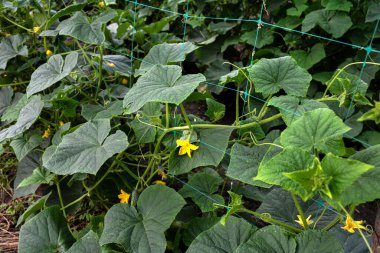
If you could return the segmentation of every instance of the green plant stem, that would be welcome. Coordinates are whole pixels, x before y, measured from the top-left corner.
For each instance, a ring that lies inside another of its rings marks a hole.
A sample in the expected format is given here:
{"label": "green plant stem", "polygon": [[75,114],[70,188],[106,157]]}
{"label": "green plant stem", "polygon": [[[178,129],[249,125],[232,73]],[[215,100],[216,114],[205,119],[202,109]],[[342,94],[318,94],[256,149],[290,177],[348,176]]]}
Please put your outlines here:
{"label": "green plant stem", "polygon": [[240,86],[240,82],[237,86],[236,96],[235,101],[235,112],[236,116],[235,123],[237,126],[239,123],[240,107],[239,109],[240,95],[240,90],[239,92]]}
{"label": "green plant stem", "polygon": [[[332,85],[338,77],[344,70],[350,66],[359,64],[363,64],[365,62],[355,62],[348,64],[341,69],[340,70],[329,83],[323,95],[323,97],[325,97],[327,93],[327,92],[331,87]],[[375,65],[380,66],[380,63],[370,62],[366,62],[366,64]]]}
{"label": "green plant stem", "polygon": [[189,131],[192,127],[192,126],[188,117],[185,109],[182,103],[181,102],[180,107],[181,111],[184,117],[187,124]]}
{"label": "green plant stem", "polygon": [[61,209],[65,218],[67,217],[64,206],[63,200],[60,187],[60,183],[57,176],[55,178],[55,182],[56,186],[59,199],[61,207]]}
{"label": "green plant stem", "polygon": [[166,110],[166,128],[169,128],[169,114],[170,116],[169,107],[169,103],[167,103],[165,104]]}
{"label": "green plant stem", "polygon": [[303,225],[306,231],[308,228],[308,226],[304,213],[296,196],[294,193],[291,193],[291,195],[294,201],[294,203],[299,214],[301,218]]}
{"label": "green plant stem", "polygon": [[[373,251],[367,239],[361,230],[362,229],[357,229],[359,233],[364,241],[369,251],[369,253],[373,253]],[[338,203],[342,210],[343,210],[347,217],[351,218],[355,225],[357,225],[356,222],[350,214],[341,203]]]}
{"label": "green plant stem", "polygon": [[295,233],[299,233],[303,231],[303,230],[300,229],[290,225],[267,216],[250,210],[245,208],[241,208],[240,210],[239,208],[239,212],[245,212],[255,216],[266,222],[273,224],[278,225],[290,231]]}
{"label": "green plant stem", "polygon": [[[258,125],[262,125],[268,123],[277,119],[281,117],[281,113],[279,113],[263,120],[256,122],[251,122],[246,124],[240,125],[229,125],[209,124],[195,124],[190,127],[193,128],[198,128],[202,129],[203,128],[208,129],[223,128],[242,129],[249,128]],[[168,132],[175,131],[187,130],[191,129],[187,126],[183,126],[179,127],[173,127],[165,130]]]}
{"label": "green plant stem", "polygon": [[325,206],[321,213],[315,222],[313,226],[313,229],[315,229],[317,224],[323,216],[326,211],[328,207],[328,205],[325,205]]}
{"label": "green plant stem", "polygon": [[4,84],[0,84],[0,87],[15,86],[21,85],[24,84],[31,82],[29,81],[24,81],[16,83]]}
{"label": "green plant stem", "polygon": [[9,22],[20,28],[25,30],[31,33],[34,33],[32,30],[25,27],[21,25],[16,22],[9,19],[3,15],[2,14],[2,18],[3,18]]}
{"label": "green plant stem", "polygon": [[99,49],[99,55],[100,55],[99,59],[99,63],[98,78],[98,83],[95,95],[95,99],[97,99],[99,91],[101,86],[102,80],[102,76],[103,70],[102,72],[103,64],[103,46],[100,46]]}

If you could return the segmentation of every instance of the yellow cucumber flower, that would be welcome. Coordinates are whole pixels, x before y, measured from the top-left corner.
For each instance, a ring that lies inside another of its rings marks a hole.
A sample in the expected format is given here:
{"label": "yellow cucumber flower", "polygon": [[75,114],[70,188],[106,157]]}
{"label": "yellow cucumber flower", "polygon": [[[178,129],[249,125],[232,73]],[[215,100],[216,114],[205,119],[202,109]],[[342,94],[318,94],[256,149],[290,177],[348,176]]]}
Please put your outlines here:
{"label": "yellow cucumber flower", "polygon": [[[304,227],[304,225],[302,219],[300,215],[297,215],[297,220],[294,221],[300,225],[300,226]],[[306,219],[307,226],[308,225],[310,225],[315,221],[311,220],[311,215],[309,215]]]}
{"label": "yellow cucumber flower", "polygon": [[101,8],[105,8],[105,3],[102,1],[101,0],[98,4],[98,7]]}
{"label": "yellow cucumber flower", "polygon": [[194,145],[190,143],[189,139],[184,140],[178,139],[176,142],[177,146],[180,146],[179,153],[179,155],[182,155],[187,154],[191,159],[191,151],[194,150],[196,150],[200,147],[195,145]]}
{"label": "yellow cucumber flower", "polygon": [[119,200],[120,198],[120,203],[129,203],[130,194],[129,194],[125,192],[121,189],[120,192],[121,190],[121,194],[118,195]]}
{"label": "yellow cucumber flower", "polygon": [[125,85],[129,84],[128,83],[128,79],[124,78],[122,80],[122,84]]}
{"label": "yellow cucumber flower", "polygon": [[46,49],[46,56],[49,57],[54,54],[53,53],[52,51],[48,49],[47,51]]}
{"label": "yellow cucumber flower", "polygon": [[152,183],[154,184],[158,184],[166,186],[166,183],[160,180],[157,180]]}
{"label": "yellow cucumber flower", "polygon": [[107,63],[108,66],[112,68],[115,68],[117,66],[113,63]]}
{"label": "yellow cucumber flower", "polygon": [[51,133],[51,130],[50,125],[44,132],[42,136],[42,138],[46,139],[50,137]]}
{"label": "yellow cucumber flower", "polygon": [[59,121],[59,125],[60,127],[64,125],[65,123],[63,121]]}
{"label": "yellow cucumber flower", "polygon": [[358,221],[353,220],[351,217],[347,216],[346,219],[345,226],[340,228],[347,231],[351,233],[353,233],[356,231],[353,229],[361,229],[366,230],[366,229],[363,225],[362,227],[363,222],[362,220]]}
{"label": "yellow cucumber flower", "polygon": [[39,33],[41,29],[41,27],[37,26],[35,27],[33,27],[33,32],[35,33]]}

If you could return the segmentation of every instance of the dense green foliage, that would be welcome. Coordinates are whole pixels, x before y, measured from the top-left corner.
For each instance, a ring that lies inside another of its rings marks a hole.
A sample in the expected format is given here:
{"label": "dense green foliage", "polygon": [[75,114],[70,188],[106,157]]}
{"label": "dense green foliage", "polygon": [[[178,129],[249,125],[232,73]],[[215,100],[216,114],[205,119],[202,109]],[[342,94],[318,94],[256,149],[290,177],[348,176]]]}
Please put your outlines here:
{"label": "dense green foliage", "polygon": [[380,32],[379,28],[380,4],[376,1],[325,0],[263,1],[234,0],[140,1],[85,1],[5,0],[0,2],[0,153],[13,151],[19,162],[14,186],[16,198],[42,191],[44,196],[31,205],[19,219],[20,235],[19,252],[134,252],[138,253],[183,252],[234,252],[238,253],[257,252],[309,253],[314,252],[367,252],[371,247],[369,238],[370,228],[353,219],[356,206],[380,198],[380,115],[379,100]]}

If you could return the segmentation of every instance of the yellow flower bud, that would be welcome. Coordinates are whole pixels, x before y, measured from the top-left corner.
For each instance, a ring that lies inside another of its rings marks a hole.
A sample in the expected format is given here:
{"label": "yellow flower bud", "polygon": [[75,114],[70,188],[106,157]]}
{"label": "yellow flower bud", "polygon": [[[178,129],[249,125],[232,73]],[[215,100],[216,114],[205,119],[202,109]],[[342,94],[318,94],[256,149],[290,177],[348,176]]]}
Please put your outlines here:
{"label": "yellow flower bud", "polygon": [[128,79],[124,78],[122,80],[122,84],[125,85],[129,84],[128,83]]}
{"label": "yellow flower bud", "polygon": [[63,126],[64,124],[64,122],[63,121],[59,121],[59,126]]}
{"label": "yellow flower bud", "polygon": [[48,49],[47,51],[46,49],[46,56],[49,57],[54,54],[53,53],[52,51]]}
{"label": "yellow flower bud", "polygon": [[107,67],[108,66],[112,68],[115,68],[117,66],[113,63],[107,63]]}
{"label": "yellow flower bud", "polygon": [[105,8],[105,3],[102,1],[98,3],[98,7],[101,8]]}
{"label": "yellow flower bud", "polygon": [[35,27],[33,27],[33,32],[35,33],[39,33],[41,29],[41,27],[37,26]]}

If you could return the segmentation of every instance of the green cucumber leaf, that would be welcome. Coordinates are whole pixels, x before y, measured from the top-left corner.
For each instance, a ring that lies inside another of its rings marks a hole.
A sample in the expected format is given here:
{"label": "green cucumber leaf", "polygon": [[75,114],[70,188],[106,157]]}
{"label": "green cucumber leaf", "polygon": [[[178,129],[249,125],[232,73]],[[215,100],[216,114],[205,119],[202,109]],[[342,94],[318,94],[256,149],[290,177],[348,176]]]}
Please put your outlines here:
{"label": "green cucumber leaf", "polygon": [[99,105],[85,104],[82,105],[82,110],[81,114],[86,120],[91,121],[89,120],[104,119],[110,119],[123,113],[123,107],[122,103],[124,103],[120,100],[116,100],[116,101],[110,103],[104,106]]}
{"label": "green cucumber leaf", "polygon": [[37,134],[34,134],[29,136],[25,135],[13,140],[10,144],[16,156],[19,161],[23,159],[27,154],[42,143],[42,139],[41,135]]}
{"label": "green cucumber leaf", "polygon": [[332,233],[323,231],[313,230],[308,230],[296,236],[297,248],[296,253],[317,253],[321,252],[326,253],[344,253],[343,248],[339,241]]}
{"label": "green cucumber leaf", "polygon": [[116,11],[110,9],[105,10],[107,11],[102,12],[100,16],[90,23],[85,15],[81,12],[76,12],[72,17],[61,22],[56,29],[60,35],[67,35],[84,42],[88,44],[92,44],[99,45],[103,44],[105,40],[105,36],[102,30],[102,24],[106,23],[112,19],[117,15]]}
{"label": "green cucumber leaf", "polygon": [[309,50],[311,51],[306,52],[303,50],[298,50],[290,51],[289,54],[295,59],[299,66],[300,66],[305,69],[309,69],[322,60],[326,57],[326,56],[323,44],[319,43],[317,43]]}
{"label": "green cucumber leaf", "polygon": [[311,111],[305,112],[302,117],[293,122],[290,126],[281,133],[281,143],[286,147],[296,147],[310,152],[315,149],[322,152],[326,153],[330,152],[337,155],[342,155],[345,151],[344,145],[342,140],[343,134],[351,130],[343,122],[333,111],[327,108],[322,108]]}
{"label": "green cucumber leaf", "polygon": [[368,164],[375,166],[375,168],[369,170],[362,174],[360,178],[353,183],[350,187],[345,190],[341,196],[341,201],[343,205],[348,205],[352,204],[356,205],[367,202],[370,202],[376,199],[380,198],[380,186],[378,183],[380,179],[380,159],[379,155],[380,149],[380,145],[376,145],[360,151],[359,151],[350,157],[349,159],[353,159]]}
{"label": "green cucumber leaf", "polygon": [[317,10],[309,13],[305,17],[302,23],[302,32],[307,32],[314,28],[314,27],[318,25],[324,30],[335,38],[339,38],[343,36],[349,29],[353,24],[350,17],[347,14],[340,12],[326,10],[320,9],[322,10]]}
{"label": "green cucumber leaf", "polygon": [[209,229],[219,222],[220,218],[218,217],[195,217],[189,222],[187,227],[186,228],[183,233],[183,240],[187,247],[188,246],[189,246],[196,237],[201,233]]}
{"label": "green cucumber leaf", "polygon": [[98,237],[96,233],[91,230],[89,232],[82,237],[76,242],[71,246],[69,250],[64,253],[102,253],[102,250],[98,242]]}
{"label": "green cucumber leaf", "polygon": [[218,253],[232,253],[236,251],[240,245],[246,243],[250,239],[257,229],[257,228],[249,223],[243,219],[231,216],[227,221],[225,225],[219,223],[215,225],[208,230],[201,233],[194,239],[186,253],[211,253],[209,252]]}
{"label": "green cucumber leaf", "polygon": [[27,92],[28,96],[35,94],[48,88],[59,81],[68,76],[75,67],[78,59],[78,53],[72,51],[68,56],[67,54],[65,61],[63,59],[61,55],[54,55],[49,58],[48,62],[39,66],[33,73],[31,77],[31,80],[27,88]]}
{"label": "green cucumber leaf", "polygon": [[308,168],[312,165],[313,160],[313,156],[307,151],[301,149],[295,148],[285,148],[282,152],[275,156],[265,163],[261,163],[258,171],[258,175],[253,179],[262,181],[269,184],[273,184],[278,185],[287,190],[295,193],[301,197],[305,201],[310,198],[313,194],[310,192],[305,190],[301,185],[294,181],[284,175],[286,173],[304,170]]}
{"label": "green cucumber leaf", "polygon": [[286,96],[273,97],[267,104],[278,108],[281,113],[283,119],[287,126],[291,125],[294,121],[302,116],[306,111],[310,111],[319,108],[328,108],[327,104],[313,100],[298,98],[293,96],[285,95]]}
{"label": "green cucumber leaf", "polygon": [[54,206],[43,211],[31,219],[21,227],[18,253],[38,253],[42,252],[46,253],[65,252],[72,244],[74,240],[69,230],[65,219],[62,212],[58,206]]}
{"label": "green cucumber leaf", "polygon": [[45,169],[40,167],[35,169],[34,168],[32,175],[24,179],[19,183],[17,187],[23,187],[35,184],[49,184],[54,178],[56,176]]}
{"label": "green cucumber leaf", "polygon": [[350,1],[344,0],[322,0],[321,4],[327,10],[336,11],[334,10],[349,12],[353,5]]}
{"label": "green cucumber leaf", "polygon": [[58,175],[65,175],[77,173],[87,173],[95,175],[104,163],[115,154],[121,152],[127,148],[128,144],[128,139],[125,133],[119,130],[117,130],[115,134],[109,135],[111,130],[110,119],[99,119],[84,124],[70,134],[65,135],[52,154],[43,161],[44,167]]}
{"label": "green cucumber leaf", "polygon": [[[224,198],[218,194],[213,194],[216,192],[223,181],[223,179],[218,175],[211,174],[206,172],[200,172],[190,176],[189,180],[179,192],[185,199],[189,197],[193,200],[196,205],[198,205],[202,212],[209,212],[215,209],[214,203],[220,204],[224,205]],[[197,191],[193,190],[197,188]]]}
{"label": "green cucumber leaf", "polygon": [[296,61],[291,56],[285,56],[280,58],[268,59],[261,59],[248,69],[249,77],[255,85],[255,90],[260,93],[262,93],[264,97],[267,97],[278,92],[282,89],[289,95],[305,97],[312,77],[306,70],[297,65]]}
{"label": "green cucumber leaf", "polygon": [[[299,213],[294,203],[294,200],[289,192],[280,188],[273,188],[265,197],[259,208],[258,207],[257,212],[264,214],[270,214],[271,217],[275,219],[296,227],[300,227],[301,228],[299,224],[295,222]],[[321,213],[324,207],[325,203],[321,198],[312,199],[304,203],[301,199],[298,199],[300,205],[306,217],[311,215],[311,219],[314,223],[310,226],[314,226],[316,221]],[[321,229],[325,227],[337,217],[337,213],[332,209],[328,208],[323,215],[316,225],[316,229]]]}
{"label": "green cucumber leaf", "polygon": [[18,218],[16,226],[18,226],[33,216],[37,211],[42,210],[45,206],[46,201],[50,195],[50,193],[38,199],[25,210],[23,214]]}
{"label": "green cucumber leaf", "polygon": [[172,103],[178,105],[188,97],[200,83],[206,81],[205,77],[201,74],[191,74],[182,76],[182,67],[174,65],[170,66],[154,65],[149,71],[139,78],[135,85],[128,91],[124,99],[124,106],[126,109],[125,113],[129,114],[137,111],[147,103],[151,102]]}
{"label": "green cucumber leaf", "polygon": [[99,244],[104,245],[110,243],[117,243],[122,245],[126,248],[128,252],[137,253],[164,253],[166,246],[166,241],[164,232],[168,229],[178,213],[186,203],[180,195],[171,188],[160,185],[154,185],[145,189],[140,196],[137,202],[137,209],[130,205],[126,204],[118,204],[113,206],[107,213],[105,217],[105,226]]}
{"label": "green cucumber leaf", "polygon": [[11,104],[12,103],[13,91],[11,87],[10,86],[6,87],[0,88],[0,116],[4,113]]}
{"label": "green cucumber leaf", "polygon": [[374,166],[369,164],[364,163],[359,161],[346,159],[344,158],[338,157],[329,153],[324,158],[321,163],[322,168],[324,173],[329,177],[329,182],[328,186],[330,190],[333,197],[337,199],[339,198],[341,193],[355,182],[364,173],[374,168]]}
{"label": "green cucumber leaf", "polygon": [[171,44],[165,43],[160,44],[152,47],[147,55],[143,58],[139,69],[137,70],[136,75],[140,75],[145,73],[149,71],[153,66],[157,64],[162,65],[166,65],[170,63],[180,62],[185,60],[186,55],[199,48],[190,42],[186,42],[184,43]]}
{"label": "green cucumber leaf", "polygon": [[31,176],[32,175],[34,170],[40,168],[42,168],[41,153],[42,152],[36,151],[32,151],[27,155],[19,162],[15,180],[14,183],[14,194],[13,198],[16,198],[24,196],[31,194],[35,192],[39,186],[39,184],[34,184],[23,187],[19,187],[19,184],[25,179]]}
{"label": "green cucumber leaf", "polygon": [[28,57],[28,50],[26,45],[23,45],[26,40],[26,37],[19,34],[15,34],[17,35],[10,36],[2,39],[1,43],[0,44],[0,69],[6,69],[7,64],[10,59],[14,58],[19,55],[21,56]]}
{"label": "green cucumber leaf", "polygon": [[22,133],[30,128],[37,119],[39,116],[43,108],[44,104],[44,103],[39,96],[33,96],[28,102],[21,110],[16,123],[13,125],[0,131],[0,142],[1,142],[7,139],[12,138]]}
{"label": "green cucumber leaf", "polygon": [[284,229],[278,226],[271,225],[260,229],[254,233],[254,235],[245,243],[239,246],[235,253],[294,253],[296,249],[296,243],[295,239],[290,236]]}
{"label": "green cucumber leaf", "polygon": [[85,6],[87,4],[74,4],[69,6],[68,6],[60,10],[51,17],[47,22],[45,29],[49,29],[54,23],[57,20],[61,17],[65,16],[77,11],[81,11]]}
{"label": "green cucumber leaf", "polygon": [[224,117],[225,113],[225,105],[216,101],[216,100],[208,98],[206,98],[207,108],[207,112],[206,110],[205,115],[209,117],[211,121],[217,121]]}

